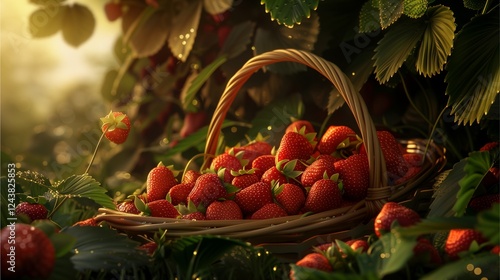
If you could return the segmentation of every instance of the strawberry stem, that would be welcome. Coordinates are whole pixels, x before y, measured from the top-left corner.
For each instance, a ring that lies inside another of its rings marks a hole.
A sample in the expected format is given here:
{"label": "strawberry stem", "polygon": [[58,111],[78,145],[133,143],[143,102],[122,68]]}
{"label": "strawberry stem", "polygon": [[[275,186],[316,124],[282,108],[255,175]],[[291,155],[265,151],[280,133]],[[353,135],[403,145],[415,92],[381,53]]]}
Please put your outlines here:
{"label": "strawberry stem", "polygon": [[97,152],[98,149],[106,132],[108,131],[109,127],[109,125],[102,133],[97,143],[90,161],[89,164],[86,169],[84,173],[84,174],[88,174],[88,173],[93,162],[96,156]]}

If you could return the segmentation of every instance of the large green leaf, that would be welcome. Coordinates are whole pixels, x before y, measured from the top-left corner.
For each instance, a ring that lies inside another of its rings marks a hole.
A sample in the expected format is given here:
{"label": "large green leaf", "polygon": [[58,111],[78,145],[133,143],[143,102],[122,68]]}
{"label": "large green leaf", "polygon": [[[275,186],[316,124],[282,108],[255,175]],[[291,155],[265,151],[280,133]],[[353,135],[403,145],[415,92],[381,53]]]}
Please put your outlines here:
{"label": "large green leaf", "polygon": [[90,199],[106,208],[115,209],[116,207],[111,197],[106,194],[107,190],[100,185],[95,179],[88,175],[73,175],[61,181],[56,187],[51,187],[56,197],[63,197],[72,198],[81,197]]}
{"label": "large green leaf", "polygon": [[75,227],[64,228],[61,232],[65,234],[73,237],[76,241],[73,247],[72,252],[71,261],[75,269],[79,271],[87,271],[85,270],[96,271],[119,269],[122,267],[128,267],[144,265],[148,259],[144,252],[138,249],[138,243],[130,239],[125,235],[119,234],[115,231],[106,227],[73,226]]}
{"label": "large green leaf", "polygon": [[182,1],[182,7],[172,20],[170,24],[171,31],[168,37],[168,45],[173,55],[182,62],[185,62],[191,51],[195,41],[202,10],[202,1]]}
{"label": "large green leaf", "polygon": [[454,33],[456,28],[453,13],[448,7],[442,6],[435,6],[430,8],[427,12],[426,20],[427,24],[420,46],[416,63],[416,68],[419,73],[425,76],[432,76],[440,72],[443,68],[451,51],[453,44]]}
{"label": "large green leaf", "polygon": [[399,19],[403,13],[404,9],[404,0],[377,0],[378,2],[379,14],[380,18],[380,22],[382,29],[387,28]]}
{"label": "large green leaf", "polygon": [[418,18],[424,15],[427,9],[428,0],[404,0],[404,14],[411,18]]}
{"label": "large green leaf", "polygon": [[311,14],[311,10],[315,10],[318,6],[319,0],[261,0],[261,4],[265,4],[265,8],[266,12],[270,13],[272,20],[276,20],[278,24],[282,24],[288,27],[292,27],[296,24],[301,24],[303,17],[309,18]]}
{"label": "large green leaf", "polygon": [[477,218],[478,222],[476,228],[478,230],[482,233],[482,235],[488,239],[491,244],[500,244],[500,203],[495,203],[490,209],[479,213]]}
{"label": "large green leaf", "polygon": [[253,35],[256,23],[250,21],[246,21],[241,23],[234,26],[224,42],[224,44],[221,49],[220,53],[227,56],[229,60],[230,59],[235,57],[239,55],[246,50],[248,45],[251,43],[251,39]]}
{"label": "large green leaf", "polygon": [[500,49],[497,44],[500,40],[499,15],[499,9],[495,9],[487,14],[478,16],[474,18],[462,28],[455,39],[453,53],[449,60],[446,68],[448,72],[444,80],[448,83],[446,93],[449,96],[448,103],[452,110],[451,112],[458,123],[470,124],[480,121],[484,115],[488,113],[491,105],[494,101],[500,90],[500,69],[499,65],[500,57]]}
{"label": "large green leaf", "polygon": [[453,208],[456,213],[456,216],[462,216],[465,212],[468,205],[475,191],[480,184],[483,178],[487,173],[492,166],[492,156],[489,151],[485,151],[481,152],[475,151],[477,152],[471,152],[465,160],[464,158],[465,164],[463,168],[464,176],[458,183],[461,188],[457,194],[457,200]]}
{"label": "large green leaf", "polygon": [[414,20],[406,18],[402,18],[388,30],[386,34],[379,42],[379,44],[375,50],[374,61],[376,78],[382,83],[386,83],[398,70],[403,64],[407,58],[417,45],[418,41],[421,39],[426,27],[424,21],[420,20]]}
{"label": "large green leaf", "polygon": [[83,43],[90,38],[94,31],[96,22],[94,17],[91,11],[87,7],[77,3],[73,3],[72,5],[65,6],[65,9],[63,9],[62,22],[62,31],[63,37],[66,42],[72,46],[77,47]]}
{"label": "large green leaf", "polygon": [[381,246],[374,246],[372,253],[379,257],[379,263],[380,265],[378,273],[380,277],[396,272],[402,269],[413,255],[413,249],[416,244],[416,240],[413,238],[403,238],[394,234],[386,234],[379,239],[381,242]]}

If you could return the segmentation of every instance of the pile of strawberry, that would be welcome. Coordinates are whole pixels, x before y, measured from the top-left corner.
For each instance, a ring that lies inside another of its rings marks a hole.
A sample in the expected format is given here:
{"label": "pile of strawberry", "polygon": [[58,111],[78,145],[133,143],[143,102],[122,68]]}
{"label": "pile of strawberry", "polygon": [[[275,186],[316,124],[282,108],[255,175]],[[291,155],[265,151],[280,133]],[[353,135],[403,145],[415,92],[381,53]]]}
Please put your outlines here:
{"label": "pile of strawberry", "polygon": [[[178,172],[161,163],[149,172],[145,192],[121,203],[117,209],[123,212],[161,217],[203,220],[265,219],[307,213],[316,213],[336,209],[362,200],[366,197],[369,186],[369,172],[368,159],[362,139],[348,126],[330,126],[319,139],[311,123],[302,120],[293,122],[286,130],[277,149],[264,140],[259,138],[243,146],[228,148],[224,153],[213,157],[210,168],[201,171],[187,170],[179,179]],[[422,155],[406,153],[400,144],[389,131],[376,131],[386,163],[388,177],[391,184],[400,184],[419,173],[423,159]]]}

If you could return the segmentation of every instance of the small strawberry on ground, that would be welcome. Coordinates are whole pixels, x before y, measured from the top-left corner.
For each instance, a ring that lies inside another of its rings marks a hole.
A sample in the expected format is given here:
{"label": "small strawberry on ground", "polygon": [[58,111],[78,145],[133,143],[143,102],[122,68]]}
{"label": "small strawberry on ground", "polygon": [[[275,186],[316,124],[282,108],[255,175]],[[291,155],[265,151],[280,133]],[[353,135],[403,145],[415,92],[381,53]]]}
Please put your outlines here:
{"label": "small strawberry on ground", "polygon": [[482,236],[481,233],[473,229],[451,229],[445,243],[445,251],[448,256],[451,260],[459,259],[462,252],[466,252],[470,250],[476,250],[471,246],[474,242],[476,245],[480,245],[488,240]]}
{"label": "small strawberry on ground", "polygon": [[315,139],[316,135],[315,133],[305,133],[305,126],[300,131],[296,132],[289,132],[284,135],[281,140],[278,149],[276,153],[276,162],[279,162],[283,160],[292,160],[296,159],[306,161],[310,159],[314,152],[315,147],[316,143]]}
{"label": "small strawberry on ground", "polygon": [[170,189],[174,186],[178,184],[176,177],[177,172],[172,171],[172,167],[167,167],[161,162],[149,172],[147,178],[146,185],[147,201],[150,202],[157,200],[165,199]]}
{"label": "small strawberry on ground", "polygon": [[287,216],[287,213],[282,207],[275,203],[270,203],[263,205],[261,208],[256,211],[251,215],[250,219],[268,219]]}
{"label": "small strawberry on ground", "polygon": [[390,232],[393,222],[397,221],[398,225],[402,227],[407,227],[418,223],[421,219],[417,212],[411,209],[394,202],[386,202],[379,213],[375,219],[374,224],[374,228],[375,234],[379,237],[386,232]]}
{"label": "small strawberry on ground", "polygon": [[265,172],[269,169],[273,167],[275,167],[275,156],[273,155],[264,155],[256,158],[252,163],[252,169],[255,170],[255,175],[260,179]]}
{"label": "small strawberry on ground", "polygon": [[285,210],[288,215],[293,215],[298,214],[304,205],[306,198],[306,196],[303,188],[294,184],[287,183],[283,184],[277,184],[273,186],[273,192],[276,202]]}
{"label": "small strawberry on ground", "polygon": [[262,182],[257,182],[236,193],[235,198],[235,202],[239,205],[241,209],[244,214],[250,214],[256,211],[266,204],[274,202],[273,201],[271,187],[269,184]]}
{"label": "small strawberry on ground", "polygon": [[326,159],[317,159],[308,166],[306,168],[302,174],[301,178],[301,182],[304,187],[311,187],[317,180],[323,179],[325,171],[328,177],[329,177],[335,174],[335,170],[334,163]]}
{"label": "small strawberry on ground", "polygon": [[354,130],[349,127],[345,126],[330,126],[325,132],[319,141],[317,149],[322,154],[335,155],[339,156],[343,151],[349,151],[355,148],[355,147],[359,142],[358,138]]}
{"label": "small strawberry on ground", "polygon": [[41,219],[46,219],[48,214],[48,210],[47,209],[44,205],[37,203],[21,202],[16,206],[15,210],[16,216],[25,215],[31,220],[29,221],[33,221]]}
{"label": "small strawberry on ground", "polygon": [[127,138],[130,131],[130,121],[127,115],[121,112],[111,112],[106,116],[101,118],[102,124],[101,128],[103,132],[105,137],[110,141],[117,144],[121,144],[126,141]]}
{"label": "small strawberry on ground", "polygon": [[342,186],[338,182],[338,174],[335,174],[330,177],[327,176],[315,182],[311,187],[307,195],[304,207],[304,211],[310,211],[316,213],[336,209],[340,207],[342,203]]}
{"label": "small strawberry on ground", "polygon": [[344,191],[344,195],[347,200],[351,200],[355,201],[363,199],[366,197],[369,185],[369,170],[368,159],[365,154],[354,154],[345,159],[335,162],[335,171],[339,173],[339,178],[342,182]]}
{"label": "small strawberry on ground", "polygon": [[[1,266],[2,272],[2,278],[18,279],[22,278],[37,279],[45,279],[49,278],[53,270],[55,263],[55,249],[50,239],[42,230],[27,224],[18,223],[12,226],[7,226],[2,229],[0,233],[1,247],[1,256],[2,262]],[[15,241],[15,273],[9,270],[10,265],[7,261],[11,259],[8,254],[11,253],[11,248]],[[16,232],[13,237],[12,232]]]}
{"label": "small strawberry on ground", "polygon": [[181,203],[186,204],[187,204],[187,199],[189,194],[192,190],[194,187],[195,183],[179,183],[171,188],[168,193],[166,199],[174,205],[177,205]]}
{"label": "small strawberry on ground", "polygon": [[227,191],[218,175],[213,173],[205,173],[200,176],[196,181],[194,186],[188,196],[188,202],[191,201],[198,207],[206,208],[209,204],[218,199],[227,197]]}
{"label": "small strawberry on ground", "polygon": [[207,207],[206,211],[205,216],[207,220],[236,220],[243,219],[242,211],[241,210],[237,203],[231,200],[224,200],[220,201],[214,201]]}

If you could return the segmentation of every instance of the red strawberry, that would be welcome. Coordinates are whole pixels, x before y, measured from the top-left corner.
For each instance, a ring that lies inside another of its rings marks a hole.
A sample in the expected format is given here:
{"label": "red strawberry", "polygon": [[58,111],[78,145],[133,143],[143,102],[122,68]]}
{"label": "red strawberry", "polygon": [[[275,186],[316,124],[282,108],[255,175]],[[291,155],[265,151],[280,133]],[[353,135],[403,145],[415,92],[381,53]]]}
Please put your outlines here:
{"label": "red strawberry", "polygon": [[187,113],[184,118],[183,125],[180,131],[180,135],[183,139],[184,138],[199,130],[199,129],[207,124],[208,117],[207,113],[203,111],[198,111],[200,112],[191,113]]}
{"label": "red strawberry", "polygon": [[255,175],[260,179],[265,172],[272,167],[275,167],[275,156],[271,155],[264,155],[257,157],[252,163],[252,169],[255,170]]}
{"label": "red strawberry", "polygon": [[231,183],[234,186],[240,189],[243,189],[251,185],[260,181],[260,180],[255,173],[253,169],[249,170],[245,170],[242,174],[241,172],[237,174],[236,174]]}
{"label": "red strawberry", "polygon": [[480,151],[489,151],[497,147],[498,147],[500,142],[496,141],[494,142],[490,142],[483,145],[479,150]]}
{"label": "red strawberry", "polygon": [[146,214],[148,214],[153,217],[176,218],[180,215],[178,211],[171,203],[166,200],[156,200],[146,204]]}
{"label": "red strawberry", "polygon": [[30,218],[31,221],[42,219],[46,219],[47,217],[48,211],[46,207],[44,205],[36,203],[21,202],[16,206],[15,211],[16,215],[25,215]]}
{"label": "red strawberry", "polygon": [[464,252],[469,250],[471,245],[475,241],[479,245],[487,241],[482,235],[481,233],[473,229],[451,229],[445,243],[445,251],[451,260],[455,260],[459,258],[459,253]]}
{"label": "red strawberry", "polygon": [[420,166],[410,166],[406,174],[402,177],[395,180],[393,184],[396,185],[398,185],[404,183],[408,181],[414,177],[419,174],[422,169],[422,167]]}
{"label": "red strawberry", "polygon": [[257,152],[263,155],[271,155],[273,148],[274,147],[270,144],[262,140],[258,140],[261,138],[259,137],[257,137],[257,139],[249,143],[242,147],[245,150],[249,150]]}
{"label": "red strawberry", "polygon": [[[305,256],[300,260],[296,262],[297,267],[298,266],[312,268],[328,272],[333,270],[333,269],[329,261],[323,254],[314,252],[316,253],[310,253]],[[295,279],[292,274],[290,279]]]}
{"label": "red strawberry", "polygon": [[157,167],[153,168],[149,173],[147,177],[146,187],[147,199],[148,202],[165,199],[170,189],[174,186],[178,184],[173,171],[168,167],[164,166],[162,162],[160,162]]}
{"label": "red strawberry", "polygon": [[325,160],[331,162],[332,164],[344,158],[333,156],[335,155],[325,154],[321,154],[316,157],[316,160]]}
{"label": "red strawberry", "polygon": [[490,252],[493,254],[500,255],[500,245],[495,245],[491,250]]}
{"label": "red strawberry", "polygon": [[284,159],[283,161],[279,162],[274,166],[267,170],[261,177],[261,181],[272,185],[273,181],[280,184],[289,183],[293,183],[300,184],[300,176],[305,169],[305,165],[297,160],[293,160],[289,161]]}
{"label": "red strawberry", "polygon": [[418,213],[413,210],[394,202],[386,202],[379,213],[375,219],[374,228],[375,233],[379,238],[383,233],[391,231],[391,226],[394,221],[398,222],[399,226],[403,227],[407,227],[415,224],[419,222],[421,218]]}
{"label": "red strawberry", "polygon": [[360,252],[364,252],[368,251],[369,247],[369,245],[366,240],[360,239],[352,239],[354,240],[349,240],[344,243],[348,244],[354,251],[359,250]]}
{"label": "red strawberry", "polygon": [[251,215],[250,219],[267,219],[281,217],[287,216],[287,213],[282,207],[275,203],[270,203],[263,205],[261,208],[256,211]]}
{"label": "red strawberry", "polygon": [[344,195],[346,199],[351,200],[360,200],[366,197],[369,184],[369,172],[368,159],[365,154],[354,154],[343,160],[338,161],[334,163],[335,171],[339,173],[339,178],[342,182],[344,191]]}
{"label": "red strawberry", "polygon": [[138,214],[140,214],[140,212],[136,207],[133,201],[124,201],[118,205],[118,210],[125,213]]}
{"label": "red strawberry", "polygon": [[130,130],[131,124],[130,126],[130,121],[127,115],[121,112],[113,112],[111,111],[108,115],[100,119],[103,123],[101,128],[104,133],[105,137],[110,141],[117,144],[120,144],[126,141]]}
{"label": "red strawberry", "polygon": [[197,180],[193,188],[188,196],[188,202],[192,201],[196,207],[197,206],[207,207],[211,203],[216,200],[220,198],[224,198],[227,196],[227,192],[221,180],[217,174],[209,173],[205,173],[200,176]]}
{"label": "red strawberry", "polygon": [[182,178],[181,183],[195,183],[197,179],[197,178],[202,174],[194,170],[187,170],[184,174]]}
{"label": "red strawberry", "polygon": [[242,211],[236,202],[229,200],[224,200],[222,201],[214,201],[207,207],[206,211],[205,216],[207,220],[234,220],[243,219]]}
{"label": "red strawberry", "polygon": [[[403,151],[401,145],[393,135],[388,131],[377,131],[377,137],[379,141],[381,150],[385,160],[388,178],[391,180],[396,180],[405,175],[408,170],[409,166],[403,156]],[[360,149],[360,153],[365,154],[367,153],[363,144]]]}
{"label": "red strawberry", "polygon": [[275,198],[279,205],[281,205],[288,215],[293,215],[298,214],[304,205],[306,199],[303,188],[294,184],[286,183],[281,185],[276,185],[273,189],[274,194]]}
{"label": "red strawberry", "polygon": [[321,179],[315,182],[311,187],[307,196],[304,207],[305,211],[311,211],[317,213],[338,208],[342,205],[342,194],[338,184],[334,175],[332,179]]}
{"label": "red strawberry", "polygon": [[334,163],[326,159],[316,159],[311,165],[307,166],[302,174],[301,178],[301,182],[304,187],[309,187],[313,185],[317,181],[323,178],[325,174],[329,177],[335,173]]}
{"label": "red strawberry", "polygon": [[500,194],[486,194],[488,195],[484,195],[473,198],[469,203],[468,207],[476,212],[479,212],[490,209],[495,203],[500,203]]}
{"label": "red strawberry", "polygon": [[151,256],[155,252],[158,247],[158,244],[155,242],[149,242],[144,244],[143,244],[139,246],[139,249],[146,251],[147,254]]}
{"label": "red strawberry", "polygon": [[230,183],[234,177],[231,173],[231,171],[238,171],[244,167],[241,160],[243,155],[242,153],[234,154],[234,149],[227,152],[219,155],[214,158],[211,164],[211,169],[217,172],[223,168],[224,168],[224,182]]}
{"label": "red strawberry", "polygon": [[178,204],[182,203],[187,205],[187,200],[188,196],[194,187],[195,183],[181,183],[172,187],[169,191],[166,199],[174,205],[178,205]]}
{"label": "red strawberry", "polygon": [[[305,161],[309,160],[313,153],[316,144],[314,140],[315,136],[315,133],[305,134],[304,131],[298,132],[290,132],[285,134],[281,140],[279,147],[276,154],[276,162],[279,162],[283,160],[291,160],[296,159]],[[301,129],[305,130],[305,128]]]}
{"label": "red strawberry", "polygon": [[262,176],[261,181],[269,185],[273,184],[271,183],[273,182],[277,183],[282,184],[288,183],[288,178],[275,166],[273,166],[265,172]]}
{"label": "red strawberry", "polygon": [[98,226],[98,224],[94,217],[92,217],[75,223],[73,226]]}
{"label": "red strawberry", "polygon": [[206,220],[205,214],[204,214],[201,212],[191,212],[193,213],[186,214],[181,217],[182,219],[191,220]]}
{"label": "red strawberry", "polygon": [[254,160],[260,156],[265,155],[261,153],[253,150],[247,149],[243,147],[235,147],[233,148],[232,148],[236,154],[241,152],[242,153],[242,157],[241,157],[245,164],[243,167],[245,169],[251,169],[252,164]]}
{"label": "red strawberry", "polygon": [[422,166],[424,157],[423,154],[415,153],[405,153],[404,152],[403,157],[410,167],[418,167]]}
{"label": "red strawberry", "polygon": [[[48,279],[53,270],[55,262],[55,249],[48,236],[41,230],[27,224],[18,223],[14,225],[12,224],[3,228],[0,233],[1,240],[2,278],[21,279],[21,278],[36,279]],[[10,249],[15,246],[15,251]],[[11,269],[15,269],[14,273]]]}
{"label": "red strawberry", "polygon": [[354,146],[359,142],[356,134],[354,130],[349,127],[345,126],[330,126],[325,132],[319,141],[317,149],[322,154],[329,154],[331,155],[342,149],[345,149]]}
{"label": "red strawberry", "polygon": [[244,214],[249,214],[254,212],[261,208],[264,205],[272,202],[273,201],[271,188],[270,185],[262,182],[258,182],[243,189],[236,193],[235,198],[235,202],[239,205],[241,209]]}
{"label": "red strawberry", "polygon": [[109,1],[109,2],[105,4],[104,8],[106,16],[109,21],[114,21],[122,16],[123,10],[122,12],[122,7],[121,3],[117,3],[113,1]]}
{"label": "red strawberry", "polygon": [[304,120],[296,120],[287,126],[285,133],[292,132],[296,132],[300,131],[304,126],[305,128],[305,133],[316,133],[316,132],[313,126],[310,121]]}
{"label": "red strawberry", "polygon": [[419,258],[420,259],[424,258],[423,263],[428,264],[435,266],[441,265],[442,263],[442,259],[437,249],[432,245],[430,241],[424,238],[419,238],[419,239],[416,245],[413,250],[415,257]]}

